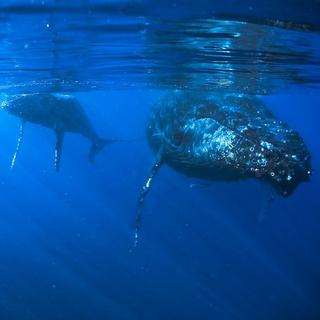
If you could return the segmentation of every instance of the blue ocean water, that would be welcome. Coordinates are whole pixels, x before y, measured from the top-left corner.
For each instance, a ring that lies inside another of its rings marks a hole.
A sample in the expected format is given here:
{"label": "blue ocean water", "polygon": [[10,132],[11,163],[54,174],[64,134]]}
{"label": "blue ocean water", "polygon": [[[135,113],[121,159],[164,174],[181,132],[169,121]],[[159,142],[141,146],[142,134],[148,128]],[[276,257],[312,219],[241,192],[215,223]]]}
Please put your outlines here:
{"label": "blue ocean water", "polygon": [[[320,320],[320,224],[319,171],[320,157],[319,140],[320,66],[319,1],[309,1],[307,6],[300,1],[225,1],[221,4],[204,1],[82,1],[75,3],[71,1],[1,1],[0,6],[0,102],[5,96],[43,92],[60,92],[75,95],[101,138],[124,140],[107,146],[99,153],[94,164],[88,162],[89,141],[77,134],[65,134],[60,172],[56,174],[53,164],[55,138],[53,130],[27,122],[22,145],[15,168],[10,167],[19,132],[20,119],[1,109],[0,116],[0,320],[109,319],[161,319],[282,320]],[[268,191],[258,180],[228,182],[205,182],[182,174],[164,165],[156,177],[144,205],[138,246],[134,248],[134,222],[139,194],[155,157],[146,137],[146,124],[151,107],[167,92],[176,90],[247,93],[259,96],[273,113],[301,134],[311,154],[313,171],[310,182],[301,184],[289,198],[275,197],[262,224],[257,219]]]}

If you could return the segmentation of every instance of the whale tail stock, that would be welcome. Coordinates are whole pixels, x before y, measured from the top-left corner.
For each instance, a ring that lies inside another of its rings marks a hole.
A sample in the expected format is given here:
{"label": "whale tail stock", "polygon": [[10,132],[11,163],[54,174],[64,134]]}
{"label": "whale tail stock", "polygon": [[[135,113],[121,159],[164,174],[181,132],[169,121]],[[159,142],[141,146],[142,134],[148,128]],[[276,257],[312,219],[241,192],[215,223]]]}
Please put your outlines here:
{"label": "whale tail stock", "polygon": [[137,141],[141,139],[139,136],[139,138],[127,139],[106,139],[97,137],[93,139],[92,140],[92,144],[89,153],[89,161],[93,163],[97,154],[101,152],[105,147],[106,146],[113,143],[129,143]]}
{"label": "whale tail stock", "polygon": [[107,139],[101,138],[97,138],[93,140],[92,143],[89,153],[89,161],[93,163],[97,154],[103,150],[105,146],[118,141],[118,140]]}

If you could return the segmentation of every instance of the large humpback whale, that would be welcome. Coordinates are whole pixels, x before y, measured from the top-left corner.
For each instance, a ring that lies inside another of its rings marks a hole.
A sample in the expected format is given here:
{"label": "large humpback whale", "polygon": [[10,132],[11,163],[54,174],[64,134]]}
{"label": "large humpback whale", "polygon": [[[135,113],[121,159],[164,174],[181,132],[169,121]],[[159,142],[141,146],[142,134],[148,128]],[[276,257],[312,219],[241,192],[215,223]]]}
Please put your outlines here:
{"label": "large humpback whale", "polygon": [[80,134],[90,140],[92,144],[89,153],[89,160],[93,162],[97,153],[102,150],[105,145],[114,141],[100,138],[94,129],[78,100],[74,96],[60,93],[35,93],[31,94],[23,94],[8,96],[0,102],[1,108],[14,115],[22,119],[18,141],[15,153],[12,161],[11,168],[15,165],[17,155],[20,149],[23,137],[25,122],[31,122],[54,130],[56,136],[55,153],[55,167],[58,172],[60,168],[60,162],[64,136],[65,132],[71,132]]}
{"label": "large humpback whale", "polygon": [[144,184],[140,195],[136,220],[136,239],[140,221],[142,207],[155,175],[163,163],[167,163],[175,169],[191,176],[214,180],[234,180],[250,178],[260,179],[268,184],[282,196],[289,196],[301,182],[308,181],[311,174],[310,155],[300,135],[283,122],[275,117],[257,97],[240,94],[198,94],[178,91],[166,95],[155,105],[151,112],[147,128],[149,141],[156,154],[156,159]]}

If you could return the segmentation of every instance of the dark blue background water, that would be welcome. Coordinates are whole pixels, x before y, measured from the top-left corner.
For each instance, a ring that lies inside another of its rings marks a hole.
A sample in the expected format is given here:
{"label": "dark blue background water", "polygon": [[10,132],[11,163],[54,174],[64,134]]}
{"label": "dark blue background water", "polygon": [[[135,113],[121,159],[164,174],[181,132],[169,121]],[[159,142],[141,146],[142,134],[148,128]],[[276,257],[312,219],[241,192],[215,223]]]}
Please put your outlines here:
{"label": "dark blue background water", "polygon": [[[319,117],[320,92],[316,85],[294,85],[262,98],[273,112],[301,134],[312,155],[313,174],[310,183],[301,184],[293,195],[286,199],[276,197],[263,224],[257,222],[266,191],[257,181],[249,181],[229,183],[215,182],[205,186],[198,180],[184,176],[165,166],[161,170],[146,201],[139,245],[133,249],[133,224],[138,195],[154,157],[145,137],[145,126],[150,108],[168,88],[147,88],[140,84],[134,89],[109,87],[97,90],[84,90],[83,86],[72,90],[83,106],[99,134],[104,137],[130,139],[135,141],[117,143],[109,146],[99,154],[94,165],[87,161],[89,142],[77,135],[66,135],[63,153],[61,172],[56,174],[53,167],[54,134],[49,129],[27,123],[22,149],[15,170],[9,169],[17,138],[20,121],[1,110],[0,119],[0,320],[61,319],[219,319],[224,320],[265,319],[320,320],[320,247],[319,138],[320,134]],[[8,86],[8,74],[2,73]]]}

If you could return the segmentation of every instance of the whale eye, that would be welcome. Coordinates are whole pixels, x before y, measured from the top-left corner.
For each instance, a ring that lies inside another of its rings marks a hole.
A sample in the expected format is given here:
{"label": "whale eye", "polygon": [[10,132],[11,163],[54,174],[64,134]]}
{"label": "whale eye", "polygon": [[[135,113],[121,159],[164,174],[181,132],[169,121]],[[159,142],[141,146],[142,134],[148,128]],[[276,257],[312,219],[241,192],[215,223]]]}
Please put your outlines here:
{"label": "whale eye", "polygon": [[196,119],[210,118],[212,115],[212,111],[209,105],[202,105],[198,107],[196,113]]}
{"label": "whale eye", "polygon": [[193,139],[193,137],[192,133],[187,131],[185,132],[178,130],[173,133],[173,143],[177,145],[185,144],[189,144],[192,143]]}
{"label": "whale eye", "polygon": [[181,144],[183,139],[183,135],[181,131],[175,131],[173,136],[175,144]]}

